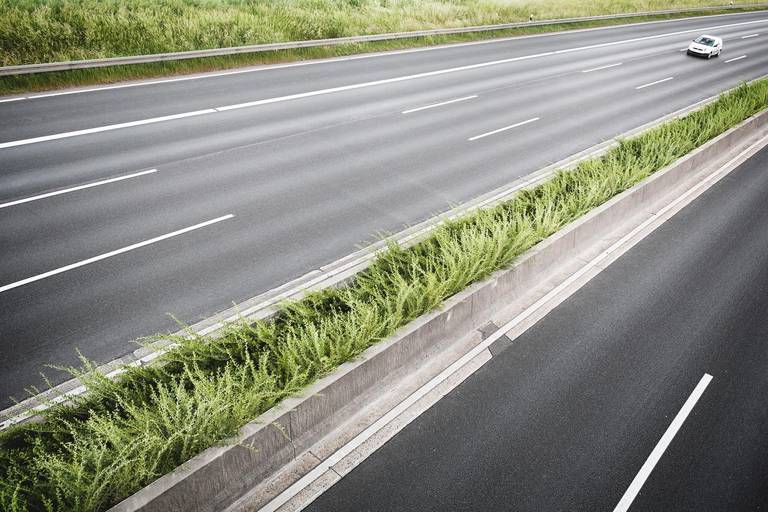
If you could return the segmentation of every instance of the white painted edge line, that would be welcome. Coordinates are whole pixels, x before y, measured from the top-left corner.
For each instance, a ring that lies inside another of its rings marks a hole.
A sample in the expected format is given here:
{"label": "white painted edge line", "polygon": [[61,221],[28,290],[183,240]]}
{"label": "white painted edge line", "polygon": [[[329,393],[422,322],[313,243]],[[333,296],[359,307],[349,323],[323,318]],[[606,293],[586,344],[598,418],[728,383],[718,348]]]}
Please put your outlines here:
{"label": "white painted edge line", "polygon": [[759,33],[754,33],[756,34],[746,35],[741,37],[741,39],[746,39],[756,37],[760,35]]}
{"label": "white painted edge line", "polygon": [[702,189],[707,187],[727,169],[750,151],[764,138],[744,150],[650,217],[621,238],[542,297],[517,316],[505,324],[451,365],[424,385],[382,417],[360,433],[305,475],[264,506],[257,512],[275,512],[283,505],[378,432],[382,428],[484,351],[490,348],[496,341],[536,312],[540,308],[596,267],[604,260],[642,231]]}
{"label": "white painted edge line", "polygon": [[673,32],[585,46],[552,51],[443,69],[415,74],[312,91],[212,108],[191,112],[153,118],[148,119],[44,136],[0,143],[0,149],[101,132],[149,124],[200,115],[252,107],[364,88],[453,73],[554,55],[662,38],[683,34],[704,32],[722,28],[760,23],[768,23],[768,19],[763,19]]}
{"label": "white painted edge line", "polygon": [[55,134],[44,136],[0,143],[0,149],[10,148],[18,146],[61,139],[90,134],[138,126],[185,118],[208,114],[215,113],[216,109],[205,109],[201,110],[164,116],[134,121],[92,128]]}
{"label": "white painted edge line", "polygon": [[747,55],[743,55],[738,57],[730,59],[725,61],[725,63],[728,63],[736,61],[743,59],[747,57]]}
{"label": "white painted edge line", "polygon": [[592,72],[611,68],[619,66],[620,66],[624,63],[619,62],[614,64],[602,66],[585,70],[582,70],[582,73],[588,73]]}
{"label": "white painted edge line", "polygon": [[23,100],[28,98],[24,97],[14,97],[12,98],[0,99],[0,103],[5,103]]}
{"label": "white painted edge line", "polygon": [[403,114],[408,114],[420,111],[438,107],[459,102],[468,101],[466,100],[474,99],[478,97],[478,95],[472,95],[470,96],[462,97],[438,103],[428,105],[420,107],[413,108],[400,112]]}
{"label": "white painted edge line", "polygon": [[541,118],[536,117],[511,125],[507,126],[488,132],[468,138],[468,141],[473,141],[508,130],[534,122],[538,121]]}
{"label": "white painted edge line", "polygon": [[705,373],[669,426],[659,441],[619,502],[614,509],[614,512],[626,512],[629,508],[650,474],[696,404],[713,378],[710,374]]}
{"label": "white painted edge line", "polygon": [[638,90],[655,85],[661,83],[668,81],[673,79],[675,77],[669,77],[649,83],[645,84],[635,87],[636,90]]}
{"label": "white painted edge line", "polygon": [[134,178],[149,174],[156,173],[158,169],[151,169],[131,174],[108,179],[96,182],[86,184],[29,197],[0,204],[0,209],[9,207],[34,201],[85,189]]}
{"label": "white painted edge line", "polygon": [[[279,69],[372,58],[445,49],[468,46],[499,43],[522,39],[549,37],[561,35],[563,31],[507,37],[461,43],[450,43],[433,46],[346,56],[331,58],[272,65],[254,67],[171,78],[101,86],[81,89],[42,93],[0,101],[12,101],[53,97],[65,95],[86,93],[117,89],[218,77]],[[700,20],[704,21],[714,18],[744,15],[750,12],[737,12],[702,16],[692,16],[681,18],[595,27],[566,31],[572,33],[600,31],[652,24],[663,24],[694,20]]]}
{"label": "white painted edge line", "polygon": [[[81,395],[87,390],[85,385],[81,385],[69,391],[56,396],[51,399],[32,408],[17,416],[8,419],[0,423],[0,431],[4,430],[16,424],[21,422],[30,417],[51,407],[52,406],[66,401],[73,397]],[[126,368],[118,368],[104,375],[105,378],[112,379],[126,372]],[[135,362],[125,366],[141,366],[141,362]],[[153,356],[150,360],[155,358]]]}
{"label": "white painted edge line", "polygon": [[[71,390],[67,391],[31,408],[16,416],[8,419],[0,423],[0,432],[32,416],[49,408],[54,405],[65,402],[71,398],[84,394],[87,390],[86,385],[80,385]],[[138,360],[109,372],[103,376],[108,379],[113,379],[126,372],[126,367],[140,366],[153,360],[161,354],[154,353],[147,356],[145,360]]]}
{"label": "white painted edge line", "polygon": [[164,240],[198,229],[226,220],[233,218],[233,213],[210,220],[141,242],[134,244],[68,265],[9,284],[0,287],[0,293],[34,282],[68,271],[136,249]]}

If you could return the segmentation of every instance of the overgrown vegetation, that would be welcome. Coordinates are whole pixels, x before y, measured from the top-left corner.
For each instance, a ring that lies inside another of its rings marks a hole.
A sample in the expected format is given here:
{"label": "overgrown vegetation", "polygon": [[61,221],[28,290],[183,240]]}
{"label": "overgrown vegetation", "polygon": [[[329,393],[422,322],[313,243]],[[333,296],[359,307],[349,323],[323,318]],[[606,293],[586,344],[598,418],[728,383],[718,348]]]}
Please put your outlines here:
{"label": "overgrown vegetation", "polygon": [[516,0],[168,0],[3,0],[0,4],[0,50],[3,65],[157,53],[283,41],[329,38],[365,34],[475,25],[527,20],[531,13],[540,19],[694,6],[722,4],[722,0],[571,0],[567,2],[550,0],[525,2]]}
{"label": "overgrown vegetation", "polygon": [[[522,21],[533,15],[538,19],[545,19],[723,4],[723,0],[572,0],[567,2],[551,0],[261,0],[54,0],[0,0],[0,65],[11,65],[169,52],[273,42],[336,37],[365,34]],[[557,30],[565,27],[533,27],[527,29],[307,49],[75,71],[0,77],[0,94],[91,83],[97,83],[273,62],[342,55],[456,41]],[[571,28],[611,24],[617,21],[603,21],[566,27]],[[735,4],[746,3],[752,0],[737,0]]]}
{"label": "overgrown vegetation", "polygon": [[45,423],[22,425],[0,436],[0,509],[7,511],[101,511],[156,479],[204,449],[237,432],[239,428],[283,398],[303,388],[420,315],[436,308],[447,298],[498,269],[508,266],[525,250],[597,206],[753,114],[768,108],[768,79],[743,86],[698,111],[625,141],[599,158],[589,160],[491,209],[476,212],[437,228],[429,238],[406,250],[393,246],[345,288],[325,290],[286,306],[274,321],[230,325],[222,338],[195,336],[175,339],[181,346],[161,357],[165,365],[132,369],[114,383],[87,369],[73,372],[85,380],[90,393],[72,406],[56,406],[47,412]]}

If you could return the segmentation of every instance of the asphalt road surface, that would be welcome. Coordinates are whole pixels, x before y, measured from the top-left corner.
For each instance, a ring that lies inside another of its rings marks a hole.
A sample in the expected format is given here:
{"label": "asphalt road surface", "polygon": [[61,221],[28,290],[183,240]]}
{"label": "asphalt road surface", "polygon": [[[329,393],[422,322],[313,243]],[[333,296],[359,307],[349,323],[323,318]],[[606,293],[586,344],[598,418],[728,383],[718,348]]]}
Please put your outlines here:
{"label": "asphalt road surface", "polygon": [[[466,201],[599,142],[768,71],[768,13],[749,13],[627,26],[392,53],[179,80],[165,80],[56,95],[33,95],[0,104],[0,406],[28,385],[42,383],[37,374],[45,363],[76,364],[76,349],[100,363],[131,352],[135,337],[176,328],[170,314],[192,323],[348,254],[378,231],[396,231],[447,208],[448,204]],[[710,60],[688,57],[680,50],[703,31],[724,37],[723,56]]]}
{"label": "asphalt road surface", "polygon": [[706,374],[712,377],[630,506],[629,511],[752,511],[768,509],[768,406],[768,345],[768,152],[765,148],[634,247],[397,435],[313,503],[307,511],[590,511],[613,511],[671,423]]}

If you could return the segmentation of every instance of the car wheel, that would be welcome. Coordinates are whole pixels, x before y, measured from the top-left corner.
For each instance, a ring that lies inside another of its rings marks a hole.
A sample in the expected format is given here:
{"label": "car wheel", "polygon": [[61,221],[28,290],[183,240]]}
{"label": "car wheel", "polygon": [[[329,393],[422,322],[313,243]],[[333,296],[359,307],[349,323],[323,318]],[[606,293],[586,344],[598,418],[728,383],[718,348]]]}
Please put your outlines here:
{"label": "car wheel", "polygon": [[708,53],[707,56],[708,61],[710,58],[711,60],[712,54],[712,53]]}

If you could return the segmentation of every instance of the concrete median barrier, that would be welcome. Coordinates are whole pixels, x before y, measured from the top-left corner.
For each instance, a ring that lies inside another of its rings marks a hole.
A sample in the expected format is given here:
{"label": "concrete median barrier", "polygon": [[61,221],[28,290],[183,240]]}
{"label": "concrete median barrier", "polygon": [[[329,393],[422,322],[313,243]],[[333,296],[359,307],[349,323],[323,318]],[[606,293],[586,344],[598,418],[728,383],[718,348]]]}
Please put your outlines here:
{"label": "concrete median barrier", "polygon": [[[442,308],[418,318],[387,339],[369,348],[356,360],[346,363],[295,397],[290,398],[242,428],[239,436],[226,445],[210,448],[188,462],[112,508],[114,512],[184,510],[190,512],[221,510],[234,502],[247,490],[263,481],[287,464],[300,458],[317,443],[351,420],[367,402],[381,393],[398,389],[404,400],[418,383],[398,385],[409,378],[411,368],[430,366],[442,354],[467,352],[483,338],[482,329],[492,317],[509,307],[511,300],[533,303],[546,291],[542,283],[554,288],[557,276],[596,250],[606,240],[623,236],[712,171],[768,132],[768,110],[743,122],[583,216],[527,251],[510,268],[502,270],[448,299]],[[446,360],[419,374],[421,381],[439,373],[453,361]],[[359,432],[367,425],[356,424]]]}

